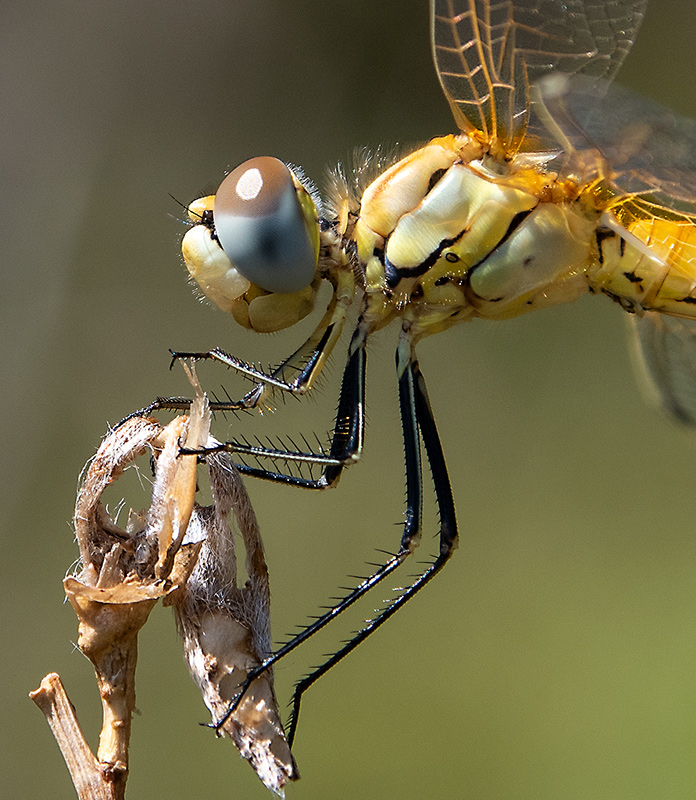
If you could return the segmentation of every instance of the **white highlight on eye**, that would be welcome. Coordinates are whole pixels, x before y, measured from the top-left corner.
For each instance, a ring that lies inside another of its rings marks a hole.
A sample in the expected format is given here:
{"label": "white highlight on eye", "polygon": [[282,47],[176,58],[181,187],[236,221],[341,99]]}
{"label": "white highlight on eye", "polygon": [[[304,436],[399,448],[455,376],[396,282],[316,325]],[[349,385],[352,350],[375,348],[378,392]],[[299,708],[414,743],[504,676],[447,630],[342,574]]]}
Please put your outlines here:
{"label": "white highlight on eye", "polygon": [[235,190],[240,199],[246,201],[253,200],[257,197],[263,186],[263,178],[258,168],[250,168],[241,176],[236,185]]}

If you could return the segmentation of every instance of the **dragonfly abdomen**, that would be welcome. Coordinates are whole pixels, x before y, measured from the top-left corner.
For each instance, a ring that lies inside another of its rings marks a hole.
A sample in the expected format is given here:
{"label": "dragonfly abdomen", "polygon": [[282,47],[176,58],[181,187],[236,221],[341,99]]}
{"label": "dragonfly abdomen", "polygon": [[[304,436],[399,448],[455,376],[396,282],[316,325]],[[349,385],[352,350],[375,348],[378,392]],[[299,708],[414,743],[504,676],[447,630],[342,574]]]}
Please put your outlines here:
{"label": "dragonfly abdomen", "polygon": [[592,288],[618,299],[625,305],[685,317],[696,317],[696,219],[690,215],[673,213],[664,208],[661,214],[655,213],[655,206],[643,197],[632,197],[604,213],[601,220],[610,234],[600,241],[601,257],[588,275]]}

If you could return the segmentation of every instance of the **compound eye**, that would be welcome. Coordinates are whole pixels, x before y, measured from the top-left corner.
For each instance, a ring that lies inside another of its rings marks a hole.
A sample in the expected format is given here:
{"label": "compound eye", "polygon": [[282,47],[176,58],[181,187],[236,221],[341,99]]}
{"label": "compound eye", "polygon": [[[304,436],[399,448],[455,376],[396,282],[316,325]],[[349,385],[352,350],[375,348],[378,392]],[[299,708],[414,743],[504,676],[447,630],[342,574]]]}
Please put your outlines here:
{"label": "compound eye", "polygon": [[252,283],[267,291],[290,294],[300,291],[311,283],[316,271],[319,244],[317,213],[309,195],[284,163],[273,157],[258,157],[242,163],[224,179],[215,196],[213,214],[216,236],[226,255],[239,272]]}

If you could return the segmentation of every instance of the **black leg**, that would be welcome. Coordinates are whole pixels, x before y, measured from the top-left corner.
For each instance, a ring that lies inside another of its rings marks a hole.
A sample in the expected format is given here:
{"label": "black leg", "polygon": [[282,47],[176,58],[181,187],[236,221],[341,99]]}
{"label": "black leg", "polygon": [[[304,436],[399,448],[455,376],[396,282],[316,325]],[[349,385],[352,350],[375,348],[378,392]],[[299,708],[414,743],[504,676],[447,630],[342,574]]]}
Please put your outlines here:
{"label": "black leg", "polygon": [[[409,462],[409,443],[411,421],[416,419],[422,436],[435,489],[440,519],[440,553],[428,568],[393,602],[380,614],[373,619],[336,653],[296,685],[292,703],[292,710],[288,733],[288,743],[292,746],[296,733],[302,697],[309,687],[350,653],[384,623],[431,580],[446,564],[457,544],[458,537],[455,507],[443,451],[432,412],[424,379],[415,359],[410,361],[406,370],[413,393],[413,402],[405,420],[403,402],[402,411],[407,471],[407,495],[410,500],[400,553],[407,547],[412,547],[414,536],[408,534],[410,515],[419,506],[420,490],[418,499],[412,497],[409,490],[420,477],[420,469],[414,475],[415,461]],[[411,509],[410,504],[415,500],[415,505]]]}
{"label": "black leg", "polygon": [[[240,400],[213,401],[209,404],[212,412],[242,411],[262,407],[269,402],[271,393],[278,390],[300,396],[310,390],[328,359],[342,332],[348,306],[352,303],[355,290],[355,279],[351,268],[338,272],[332,296],[326,311],[314,331],[300,347],[271,372],[267,372],[218,348],[205,352],[172,352],[172,362],[185,359],[217,361],[256,382],[256,386]],[[157,410],[187,410],[190,406],[190,399],[179,397],[164,398],[159,397],[147,406],[128,415],[118,425],[135,416],[145,416]]]}
{"label": "black leg", "polygon": [[454,499],[443,450],[430,403],[424,378],[416,359],[413,364],[416,387],[416,407],[419,426],[423,439],[435,490],[440,520],[440,553],[449,557],[458,544],[458,529]]}
{"label": "black leg", "polygon": [[[420,534],[422,514],[422,470],[415,397],[415,388],[412,370],[403,370],[399,380],[399,394],[404,440],[407,482],[407,511],[399,551],[335,605],[292,638],[267,659],[249,673],[238,694],[224,716],[215,726],[218,730],[234,711],[249,686],[259,675],[324,627],[395,570],[413,550]],[[351,344],[350,354],[343,380],[332,453],[352,452],[355,447],[362,447],[364,416],[364,389],[365,339],[359,324]],[[332,469],[333,481],[337,481],[344,463]]]}
{"label": "black leg", "polygon": [[429,567],[392,603],[360,631],[342,648],[297,684],[293,698],[288,740],[291,745],[296,733],[302,697],[309,687],[330,669],[345,657],[394,614],[441,570],[450,557],[457,543],[457,527],[454,503],[443,451],[428,398],[425,382],[417,362],[413,356],[408,335],[404,332],[397,355],[397,368],[399,372],[399,393],[405,455],[407,486],[407,510],[399,551],[375,572],[326,613],[292,639],[251,673],[224,717],[217,725],[222,725],[234,710],[252,681],[266,669],[322,628],[390,574],[404,561],[417,545],[421,531],[422,501],[422,471],[420,445],[422,437],[435,489],[440,517],[440,553]]}
{"label": "black leg", "polygon": [[259,459],[320,465],[324,468],[318,478],[306,478],[284,472],[236,463],[236,467],[242,474],[309,489],[322,490],[336,485],[344,468],[358,461],[362,453],[364,434],[365,406],[366,326],[360,319],[351,340],[348,360],[344,371],[335,424],[328,453],[310,453],[253,446],[245,442],[233,441],[200,450],[182,450],[182,454],[197,454],[202,456],[221,451],[246,455]]}

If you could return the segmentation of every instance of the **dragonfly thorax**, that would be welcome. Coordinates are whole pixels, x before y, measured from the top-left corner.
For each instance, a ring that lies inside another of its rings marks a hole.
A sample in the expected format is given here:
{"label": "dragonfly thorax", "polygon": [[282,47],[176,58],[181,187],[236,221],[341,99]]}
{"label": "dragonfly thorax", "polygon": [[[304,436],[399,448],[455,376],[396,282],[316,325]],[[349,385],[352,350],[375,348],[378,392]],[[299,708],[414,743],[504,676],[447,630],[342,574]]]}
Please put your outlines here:
{"label": "dragonfly thorax", "polygon": [[497,318],[515,316],[536,307],[569,300],[588,289],[584,275],[595,258],[594,234],[597,214],[575,201],[577,196],[556,183],[555,176],[536,169],[516,169],[514,162],[501,165],[500,175],[482,165],[480,146],[467,136],[438,138],[391,167],[365,190],[352,238],[365,275],[368,309],[378,327],[380,317],[407,313],[420,321],[424,333],[435,332],[474,315]]}

